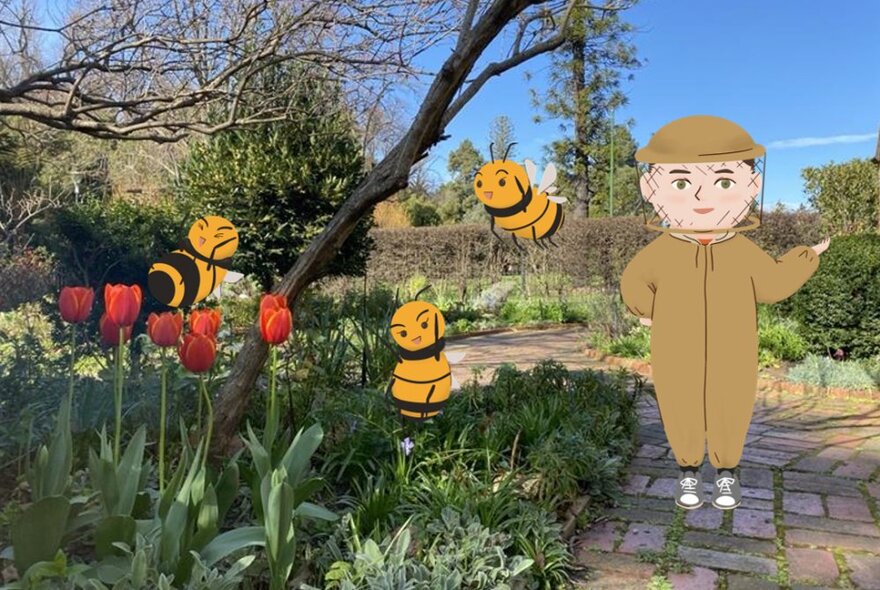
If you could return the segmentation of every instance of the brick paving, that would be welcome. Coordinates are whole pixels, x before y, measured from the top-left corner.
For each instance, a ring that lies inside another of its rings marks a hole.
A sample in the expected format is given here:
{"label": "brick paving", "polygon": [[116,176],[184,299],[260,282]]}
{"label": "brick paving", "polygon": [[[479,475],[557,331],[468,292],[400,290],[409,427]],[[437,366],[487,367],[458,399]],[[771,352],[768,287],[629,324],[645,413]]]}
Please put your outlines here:
{"label": "brick paving", "polygon": [[[675,506],[672,490],[678,471],[661,424],[656,402],[649,391],[640,401],[639,447],[621,484],[624,496],[603,511],[602,520],[572,539],[578,564],[589,571],[577,583],[579,588],[647,588],[662,575],[668,583],[656,588],[742,590],[820,590],[824,588],[880,589],[880,401],[855,400],[764,390],[758,394],[741,466],[742,505],[731,513],[712,508],[710,498],[714,470],[706,457],[702,472],[707,501],[698,510],[684,510]],[[454,370],[459,381],[466,381],[474,367],[486,368],[480,380],[490,379],[491,371],[506,362],[526,369],[542,358],[554,358],[574,369],[615,369],[583,355],[585,331],[577,328],[486,334],[449,343],[448,351],[462,350],[468,356]],[[645,553],[675,557],[684,569],[664,568],[660,562],[643,559]]]}

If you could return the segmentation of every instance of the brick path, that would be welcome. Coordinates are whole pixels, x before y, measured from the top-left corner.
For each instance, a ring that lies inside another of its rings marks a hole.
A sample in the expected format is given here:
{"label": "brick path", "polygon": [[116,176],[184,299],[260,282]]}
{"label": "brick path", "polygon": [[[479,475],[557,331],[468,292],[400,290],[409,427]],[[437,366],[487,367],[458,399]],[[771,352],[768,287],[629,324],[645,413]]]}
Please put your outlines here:
{"label": "brick path", "polygon": [[[595,589],[662,588],[739,590],[848,588],[880,589],[880,402],[841,400],[760,390],[741,464],[742,505],[731,512],[713,508],[710,501],[714,469],[706,458],[702,474],[706,490],[706,504],[693,512],[676,507],[673,495],[678,470],[662,428],[656,403],[650,395],[641,396],[639,450],[628,469],[625,493],[616,506],[606,510],[602,520],[574,537],[577,561],[589,570],[577,587]],[[574,328],[482,335],[451,343],[446,351],[464,351],[467,355],[455,372],[462,383],[476,365],[491,369],[507,361],[523,369],[544,358],[555,358],[573,368],[602,367],[582,354],[584,331]]]}

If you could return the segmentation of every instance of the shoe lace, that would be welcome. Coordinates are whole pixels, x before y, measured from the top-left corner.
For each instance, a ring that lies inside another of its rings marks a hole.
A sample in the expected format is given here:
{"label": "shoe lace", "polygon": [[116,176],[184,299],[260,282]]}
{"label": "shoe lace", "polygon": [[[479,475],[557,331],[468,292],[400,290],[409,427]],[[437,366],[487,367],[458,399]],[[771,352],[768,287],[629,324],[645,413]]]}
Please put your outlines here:
{"label": "shoe lace", "polygon": [[695,492],[696,490],[697,479],[692,477],[686,477],[681,480],[681,485],[683,489],[689,492]]}
{"label": "shoe lace", "polygon": [[735,479],[730,477],[722,477],[716,481],[716,484],[719,488],[723,494],[732,494],[730,486],[735,482]]}

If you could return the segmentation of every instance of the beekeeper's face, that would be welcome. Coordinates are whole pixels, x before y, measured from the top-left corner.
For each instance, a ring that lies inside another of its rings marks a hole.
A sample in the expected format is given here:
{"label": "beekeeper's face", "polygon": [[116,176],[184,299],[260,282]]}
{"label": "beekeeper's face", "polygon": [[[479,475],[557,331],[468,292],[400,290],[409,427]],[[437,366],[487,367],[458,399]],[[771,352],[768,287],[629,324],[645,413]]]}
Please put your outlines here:
{"label": "beekeeper's face", "polygon": [[641,176],[640,185],[643,197],[650,202],[661,219],[668,222],[670,227],[695,230],[723,229],[735,226],[747,216],[752,203],[760,192],[762,176],[751,168],[751,164],[741,161],[711,163],[653,164],[648,172]]}

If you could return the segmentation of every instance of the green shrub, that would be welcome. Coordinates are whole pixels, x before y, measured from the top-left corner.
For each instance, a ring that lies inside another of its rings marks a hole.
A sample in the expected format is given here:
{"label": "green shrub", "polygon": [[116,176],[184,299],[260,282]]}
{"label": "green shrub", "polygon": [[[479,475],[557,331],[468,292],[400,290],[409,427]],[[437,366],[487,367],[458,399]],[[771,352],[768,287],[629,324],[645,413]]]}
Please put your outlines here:
{"label": "green shrub", "polygon": [[880,235],[872,234],[834,237],[827,251],[822,254],[817,272],[791,299],[792,315],[802,326],[804,335],[812,352],[825,353],[841,348],[851,357],[862,358],[876,355],[880,350]]}
{"label": "green shrub", "polygon": [[792,367],[788,372],[788,379],[795,382],[805,383],[820,387],[836,387],[860,390],[875,390],[878,386],[876,370],[872,370],[865,366],[862,362],[854,360],[848,361],[836,361],[828,357],[809,354],[802,362]]}
{"label": "green shrub", "polygon": [[[363,177],[364,162],[359,141],[350,117],[340,108],[340,90],[311,72],[298,71],[295,67],[277,66],[275,84],[298,89],[291,106],[291,117],[283,121],[256,125],[243,130],[223,132],[193,146],[182,168],[180,192],[198,216],[210,213],[222,215],[230,220],[240,233],[240,247],[233,260],[237,271],[254,275],[265,290],[271,289],[276,277],[285,274],[309,244],[322,230]],[[359,223],[331,262],[321,271],[330,274],[362,274],[371,246],[367,233],[373,221],[370,214]]]}
{"label": "green shrub", "polygon": [[762,366],[774,365],[781,361],[795,361],[803,359],[807,352],[807,343],[799,331],[800,327],[796,321],[790,318],[781,318],[764,305],[759,305],[758,309],[759,339],[759,361]]}
{"label": "green shrub", "polygon": [[595,348],[606,354],[630,358],[641,358],[646,359],[650,357],[650,328],[639,324],[631,329],[629,333],[614,338],[610,338],[600,332],[591,333],[591,345]]}
{"label": "green shrub", "polygon": [[55,267],[55,262],[53,258],[45,248],[25,248],[14,254],[10,254],[0,247],[0,312],[12,310],[24,303],[35,301],[52,292],[56,286]]}

